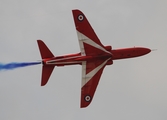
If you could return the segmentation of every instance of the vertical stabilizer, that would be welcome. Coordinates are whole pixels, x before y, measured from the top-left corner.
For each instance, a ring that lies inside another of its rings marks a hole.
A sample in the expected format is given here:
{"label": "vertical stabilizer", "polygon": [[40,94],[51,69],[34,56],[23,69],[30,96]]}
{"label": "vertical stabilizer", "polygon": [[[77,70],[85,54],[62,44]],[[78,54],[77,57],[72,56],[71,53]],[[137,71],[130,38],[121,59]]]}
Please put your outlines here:
{"label": "vertical stabilizer", "polygon": [[38,44],[38,45],[42,59],[49,58],[55,57],[54,56],[52,53],[42,40],[37,40]]}

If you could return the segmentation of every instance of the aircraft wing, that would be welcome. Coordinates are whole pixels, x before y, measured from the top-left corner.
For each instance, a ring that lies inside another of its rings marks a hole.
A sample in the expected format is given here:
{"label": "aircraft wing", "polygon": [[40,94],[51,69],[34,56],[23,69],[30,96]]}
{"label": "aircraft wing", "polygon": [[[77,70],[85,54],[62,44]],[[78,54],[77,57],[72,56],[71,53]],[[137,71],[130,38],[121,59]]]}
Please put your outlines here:
{"label": "aircraft wing", "polygon": [[[81,11],[77,10],[72,10],[76,29],[78,37],[81,53],[82,56],[90,56],[107,55],[111,55],[111,53],[106,50],[95,33],[93,29],[89,23],[86,17]],[[102,73],[104,68],[105,67],[108,60],[111,60],[107,58],[102,60],[98,59],[87,61],[83,61],[82,64],[82,78],[81,97],[81,108],[86,107],[90,104],[92,100],[98,84]]]}
{"label": "aircraft wing", "polygon": [[108,60],[110,60],[110,58],[103,61],[101,60],[93,61],[86,61],[82,62],[82,79],[81,96],[81,102],[80,106],[81,108],[86,107],[90,104],[92,100],[97,87],[102,73],[104,68],[105,67]]}
{"label": "aircraft wing", "polygon": [[73,11],[73,16],[74,20],[77,33],[80,47],[81,53],[81,55],[85,56],[86,55],[95,55],[95,54],[97,55],[104,54],[102,55],[107,54],[111,54],[111,53],[107,51],[100,41],[96,34],[95,33],[93,29],[89,23],[86,17],[81,11],[77,10],[73,10],[72,13]]}

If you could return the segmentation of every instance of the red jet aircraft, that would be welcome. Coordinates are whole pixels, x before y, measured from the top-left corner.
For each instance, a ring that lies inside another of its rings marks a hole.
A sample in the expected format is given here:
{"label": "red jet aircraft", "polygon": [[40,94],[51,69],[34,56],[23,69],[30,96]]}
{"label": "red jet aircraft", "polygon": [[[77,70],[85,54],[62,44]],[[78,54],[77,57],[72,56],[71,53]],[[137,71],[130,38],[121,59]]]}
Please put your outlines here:
{"label": "red jet aircraft", "polygon": [[151,50],[147,48],[140,47],[126,48],[118,49],[114,49],[113,50],[111,46],[105,46],[102,44],[89,23],[86,17],[81,11],[77,10],[72,10],[75,25],[78,38],[81,52],[74,54],[67,55],[61,56],[57,56],[55,57],[44,43],[43,41],[39,40],[37,40],[42,59],[43,67],[42,71],[42,75],[41,86],[43,86],[47,83],[50,76],[55,66],[73,65],[78,64],[82,66],[82,72],[81,93],[81,102],[80,107],[82,108],[86,107],[90,104],[92,100],[98,84],[102,73],[106,65],[112,65],[114,60],[129,58],[131,58],[141,56],[149,53]]}

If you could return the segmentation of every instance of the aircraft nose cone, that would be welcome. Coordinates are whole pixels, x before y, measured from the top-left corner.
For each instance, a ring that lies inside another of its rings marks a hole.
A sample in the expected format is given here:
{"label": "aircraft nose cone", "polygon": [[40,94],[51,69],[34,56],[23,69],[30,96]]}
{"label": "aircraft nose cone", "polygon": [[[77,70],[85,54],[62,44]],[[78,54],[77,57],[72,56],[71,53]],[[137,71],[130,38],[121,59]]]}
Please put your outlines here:
{"label": "aircraft nose cone", "polygon": [[145,52],[146,54],[151,52],[152,51],[148,48],[145,48]]}
{"label": "aircraft nose cone", "polygon": [[141,54],[144,55],[150,53],[152,51],[148,48],[141,48]]}

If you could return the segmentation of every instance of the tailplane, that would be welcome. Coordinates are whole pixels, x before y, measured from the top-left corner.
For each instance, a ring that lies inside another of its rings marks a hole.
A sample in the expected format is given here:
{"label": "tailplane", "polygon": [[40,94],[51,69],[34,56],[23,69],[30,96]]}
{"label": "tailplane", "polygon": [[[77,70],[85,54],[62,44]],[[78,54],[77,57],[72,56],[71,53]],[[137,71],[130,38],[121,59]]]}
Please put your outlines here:
{"label": "tailplane", "polygon": [[[55,57],[54,56],[52,53],[42,40],[37,40],[38,45],[40,52],[42,60],[43,59]],[[42,86],[46,85],[54,68],[56,66],[52,66],[44,65],[43,63],[42,71],[41,86]]]}
{"label": "tailplane", "polygon": [[54,68],[54,66],[51,66],[43,65],[42,72],[41,86],[42,86],[46,85],[50,77],[50,75],[51,75]]}

